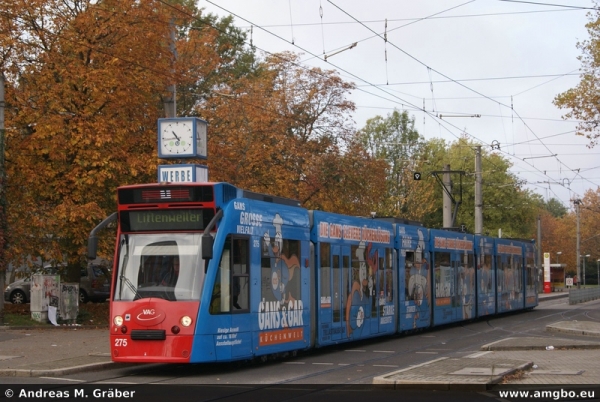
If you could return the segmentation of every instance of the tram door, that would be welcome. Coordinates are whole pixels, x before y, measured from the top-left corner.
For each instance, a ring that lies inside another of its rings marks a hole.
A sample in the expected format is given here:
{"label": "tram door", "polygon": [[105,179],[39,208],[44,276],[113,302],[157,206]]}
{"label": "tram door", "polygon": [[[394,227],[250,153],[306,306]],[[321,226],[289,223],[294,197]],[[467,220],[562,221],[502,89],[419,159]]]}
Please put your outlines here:
{"label": "tram door", "polygon": [[346,339],[348,338],[347,329],[346,307],[349,292],[350,258],[350,247],[323,242],[319,245],[320,258],[319,275],[320,303],[319,309],[319,323],[318,330],[320,344],[326,344]]}
{"label": "tram door", "polygon": [[350,271],[350,247],[339,245],[332,245],[331,261],[332,309],[331,336],[331,341],[339,340],[347,338],[346,331],[346,304],[349,292],[350,281],[349,277]]}

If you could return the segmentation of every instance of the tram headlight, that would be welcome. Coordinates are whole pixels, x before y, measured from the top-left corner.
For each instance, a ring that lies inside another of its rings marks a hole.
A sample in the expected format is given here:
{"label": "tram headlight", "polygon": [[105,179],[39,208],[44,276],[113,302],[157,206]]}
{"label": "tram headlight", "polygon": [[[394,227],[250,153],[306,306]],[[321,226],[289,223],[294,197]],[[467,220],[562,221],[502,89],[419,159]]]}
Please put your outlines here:
{"label": "tram headlight", "polygon": [[188,316],[183,316],[180,321],[181,324],[185,327],[187,327],[191,325],[192,321],[192,319]]}
{"label": "tram headlight", "polygon": [[123,317],[119,315],[118,315],[114,317],[113,322],[116,326],[121,326],[123,323]]}

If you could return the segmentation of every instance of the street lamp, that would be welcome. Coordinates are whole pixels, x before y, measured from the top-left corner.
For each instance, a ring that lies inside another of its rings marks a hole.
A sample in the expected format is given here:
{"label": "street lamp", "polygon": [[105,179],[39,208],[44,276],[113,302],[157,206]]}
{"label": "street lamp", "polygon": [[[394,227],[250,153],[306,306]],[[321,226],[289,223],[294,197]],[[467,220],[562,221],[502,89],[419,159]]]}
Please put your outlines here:
{"label": "street lamp", "polygon": [[597,262],[597,276],[598,274],[597,281],[597,286],[599,290],[600,288],[600,259],[598,259]]}
{"label": "street lamp", "polygon": [[[566,270],[563,270],[563,288],[567,287],[566,286]],[[557,263],[559,266],[558,268],[560,269],[559,257],[562,253],[562,251],[558,251],[560,252],[556,252],[557,256]]]}

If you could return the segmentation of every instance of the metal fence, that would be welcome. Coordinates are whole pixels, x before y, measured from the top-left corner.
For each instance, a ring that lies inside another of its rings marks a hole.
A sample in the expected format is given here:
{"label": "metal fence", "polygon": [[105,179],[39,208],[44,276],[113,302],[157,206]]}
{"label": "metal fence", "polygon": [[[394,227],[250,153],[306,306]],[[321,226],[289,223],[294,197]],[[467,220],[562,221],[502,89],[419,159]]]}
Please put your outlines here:
{"label": "metal fence", "polygon": [[571,305],[593,300],[600,299],[600,288],[590,288],[586,289],[571,289],[569,293],[569,304]]}

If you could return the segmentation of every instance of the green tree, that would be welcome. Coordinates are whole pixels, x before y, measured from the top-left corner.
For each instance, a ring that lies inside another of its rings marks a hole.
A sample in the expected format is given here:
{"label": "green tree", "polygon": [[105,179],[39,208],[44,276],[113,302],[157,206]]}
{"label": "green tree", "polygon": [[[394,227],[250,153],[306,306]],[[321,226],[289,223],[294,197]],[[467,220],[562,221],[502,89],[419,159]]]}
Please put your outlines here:
{"label": "green tree", "polygon": [[[598,117],[600,101],[600,9],[596,7],[594,13],[588,13],[589,21],[586,25],[590,38],[576,44],[583,54],[577,58],[581,63],[579,84],[574,88],[568,90],[556,96],[553,103],[559,108],[570,109],[562,118],[569,119],[574,119],[579,121],[577,128],[577,134],[588,138],[592,147],[596,145],[600,136]],[[593,1],[598,6],[599,2]]]}
{"label": "green tree", "polygon": [[566,213],[567,215],[568,210],[560,201],[555,198],[552,198],[546,202],[544,202],[544,207],[550,214],[556,218],[562,218]]}
{"label": "green tree", "polygon": [[433,191],[433,187],[425,182],[421,182],[414,179],[414,173],[422,173],[426,161],[425,142],[416,129],[414,117],[410,117],[407,111],[395,110],[386,117],[377,116],[368,120],[364,128],[359,131],[359,139],[372,157],[383,161],[387,164],[385,196],[376,207],[377,214],[387,216],[399,216],[411,219],[422,220],[431,210]]}
{"label": "green tree", "polygon": [[[482,149],[482,173],[483,213],[483,233],[496,236],[499,229],[502,229],[503,237],[530,238],[535,231],[535,224],[538,208],[541,204],[541,198],[525,188],[515,175],[509,172],[511,165],[509,161],[498,154]],[[464,224],[469,232],[474,231],[475,148],[477,144],[465,138],[461,138],[444,148],[439,140],[434,140],[430,146],[432,150],[432,171],[442,171],[444,165],[449,164],[452,171],[463,171],[465,175],[451,174],[453,197],[458,201],[462,201],[459,207],[455,224],[459,225]],[[435,202],[435,212],[429,215],[425,222],[428,227],[442,227],[442,186],[437,183]]]}

